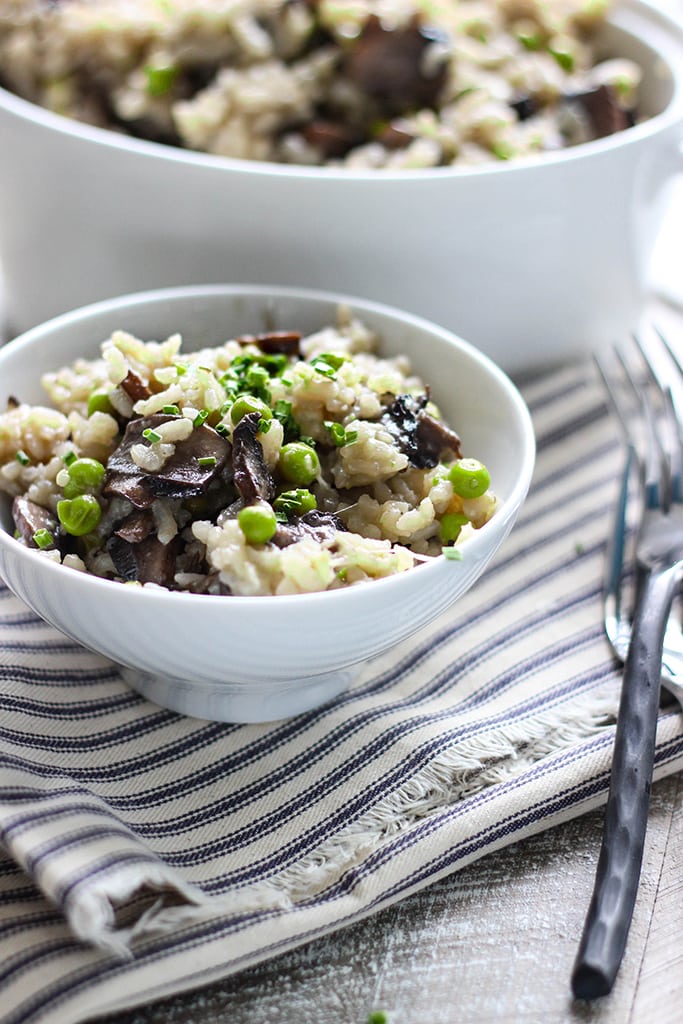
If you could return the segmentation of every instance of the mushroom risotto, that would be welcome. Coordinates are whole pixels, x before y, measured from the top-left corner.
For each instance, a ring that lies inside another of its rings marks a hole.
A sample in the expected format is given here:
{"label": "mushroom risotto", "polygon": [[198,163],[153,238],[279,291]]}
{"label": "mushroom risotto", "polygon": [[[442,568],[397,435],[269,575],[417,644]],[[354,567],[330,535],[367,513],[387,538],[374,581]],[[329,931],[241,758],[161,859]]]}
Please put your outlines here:
{"label": "mushroom risotto", "polygon": [[595,33],[605,20],[611,0],[0,0],[0,82],[20,95],[68,117],[164,143],[228,157],[312,165],[329,164],[363,168],[414,168],[494,162],[561,148],[610,134],[634,124],[640,69],[616,53],[606,60],[595,45]]}
{"label": "mushroom risotto", "polygon": [[110,579],[196,593],[236,595],[288,594],[332,589],[405,571],[436,554],[459,558],[460,542],[490,519],[497,507],[486,467],[462,449],[460,438],[442,419],[426,385],[413,375],[406,357],[382,357],[376,335],[346,308],[340,308],[337,322],[303,338],[296,330],[236,337],[215,347],[185,353],[178,334],[163,341],[143,341],[120,329],[104,342],[99,359],[82,359],[41,379],[53,407],[27,405],[14,396],[0,419],[0,490],[10,494],[17,540],[70,567]]}

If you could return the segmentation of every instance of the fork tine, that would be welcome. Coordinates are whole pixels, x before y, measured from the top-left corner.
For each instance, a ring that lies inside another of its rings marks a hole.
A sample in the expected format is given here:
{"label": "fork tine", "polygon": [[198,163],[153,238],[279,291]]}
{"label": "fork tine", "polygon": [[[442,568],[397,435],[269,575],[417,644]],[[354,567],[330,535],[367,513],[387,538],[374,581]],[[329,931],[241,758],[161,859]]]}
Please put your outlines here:
{"label": "fork tine", "polygon": [[618,498],[615,507],[612,528],[607,537],[603,590],[604,600],[603,616],[605,631],[610,642],[616,650],[626,650],[628,643],[628,630],[625,626],[622,583],[626,561],[626,551],[628,532],[628,507],[631,476],[636,457],[635,449],[629,444],[627,448],[627,454],[622,471],[621,481]]}
{"label": "fork tine", "polygon": [[[612,353],[617,366],[616,374],[608,367],[604,359],[596,356],[595,361],[609,400],[620,424],[626,443],[634,449],[644,491],[644,500],[649,508],[659,507],[669,487],[661,484],[667,479],[665,455],[656,428],[655,413],[646,388],[636,376],[622,350],[615,346]],[[637,339],[633,336],[632,341],[646,370],[649,382],[659,389],[659,385],[651,365]]]}
{"label": "fork tine", "polygon": [[[683,363],[664,333],[655,325],[652,331],[658,342],[657,354],[663,358],[659,369],[653,364],[653,357],[645,346],[640,338],[635,339],[644,364],[660,397],[663,420],[663,433],[655,429],[659,445],[665,456],[667,464],[669,500],[677,505],[683,502]],[[674,392],[674,385],[677,385],[678,404]]]}

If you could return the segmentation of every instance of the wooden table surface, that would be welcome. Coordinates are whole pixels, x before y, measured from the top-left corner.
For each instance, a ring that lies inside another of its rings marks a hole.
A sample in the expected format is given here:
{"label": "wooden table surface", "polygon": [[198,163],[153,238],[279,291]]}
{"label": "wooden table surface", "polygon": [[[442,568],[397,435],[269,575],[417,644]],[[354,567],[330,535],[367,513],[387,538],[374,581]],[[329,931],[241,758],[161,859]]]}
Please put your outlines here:
{"label": "wooden table surface", "polygon": [[573,1002],[568,981],[590,896],[602,831],[602,809],[491,855],[366,921],[316,941],[210,987],[133,1012],[106,1018],[106,1024],[364,1024],[371,1010],[385,1010],[389,1024],[567,1024],[679,1024],[683,1019],[683,773],[658,782],[653,788],[648,833],[639,893],[625,958],[613,994],[593,1003]]}

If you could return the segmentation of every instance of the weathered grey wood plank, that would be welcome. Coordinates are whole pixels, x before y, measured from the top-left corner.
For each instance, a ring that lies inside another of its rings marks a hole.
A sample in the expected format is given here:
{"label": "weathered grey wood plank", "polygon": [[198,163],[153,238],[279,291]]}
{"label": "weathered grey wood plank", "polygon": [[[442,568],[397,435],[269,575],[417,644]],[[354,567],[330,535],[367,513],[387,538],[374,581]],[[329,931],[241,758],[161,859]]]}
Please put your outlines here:
{"label": "weathered grey wood plank", "polygon": [[683,776],[679,775],[672,782],[675,786],[672,799],[672,815],[664,853],[661,874],[657,886],[656,901],[642,961],[630,1024],[637,1024],[641,1021],[655,1021],[659,1024],[678,1024],[683,1018],[683,958],[681,951],[683,944]]}
{"label": "weathered grey wood plank", "polygon": [[683,1016],[683,905],[683,781],[675,776],[655,785],[640,890],[625,960],[612,996],[591,1005],[572,1003],[568,981],[590,895],[602,829],[602,812],[595,812],[492,855],[369,920],[252,969],[219,985],[132,1013],[108,1018],[108,1024],[303,1024],[365,1024],[370,1009],[386,1009],[392,1024],[554,1024],[673,1024]]}

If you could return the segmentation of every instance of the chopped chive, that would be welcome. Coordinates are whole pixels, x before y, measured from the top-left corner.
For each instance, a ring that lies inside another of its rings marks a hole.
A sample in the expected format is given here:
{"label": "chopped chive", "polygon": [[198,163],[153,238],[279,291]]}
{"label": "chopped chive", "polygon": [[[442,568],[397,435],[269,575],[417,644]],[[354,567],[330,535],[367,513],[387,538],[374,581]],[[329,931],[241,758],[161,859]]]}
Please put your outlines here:
{"label": "chopped chive", "polygon": [[183,376],[188,372],[188,368],[186,364],[180,363],[176,363],[175,368],[178,376]]}
{"label": "chopped chive", "polygon": [[333,421],[324,421],[324,425],[327,429],[335,446],[340,447],[348,445],[356,441],[358,436],[358,431],[347,431],[340,423]]}
{"label": "chopped chive", "polygon": [[48,530],[43,528],[36,531],[33,535],[33,540],[37,547],[43,550],[54,546],[54,540],[52,535]]}
{"label": "chopped chive", "polygon": [[281,513],[288,517],[294,516],[300,516],[317,508],[317,501],[314,495],[308,490],[304,488],[299,488],[283,492],[274,501],[273,506],[276,514]]}
{"label": "chopped chive", "polygon": [[272,419],[262,418],[259,421],[257,431],[259,433],[265,434],[270,430]]}
{"label": "chopped chive", "polygon": [[173,65],[169,65],[161,67],[155,67],[151,65],[147,65],[144,69],[146,77],[146,88],[149,95],[155,97],[160,97],[165,95],[171,90],[178,73],[178,68]]}
{"label": "chopped chive", "polygon": [[30,459],[23,449],[19,449],[15,454],[15,458],[21,465],[25,466],[30,464]]}
{"label": "chopped chive", "polygon": [[204,424],[208,417],[209,413],[207,409],[203,409],[198,412],[193,421],[193,426],[196,428]]}
{"label": "chopped chive", "polygon": [[169,404],[162,407],[162,413],[170,415],[179,415],[180,411],[178,406],[174,404]]}
{"label": "chopped chive", "polygon": [[549,46],[548,51],[553,57],[561,68],[568,73],[573,72],[575,63],[573,54],[565,50],[556,50]]}
{"label": "chopped chive", "polygon": [[336,380],[336,372],[346,360],[345,356],[333,353],[324,353],[314,357],[311,361],[310,364],[317,372],[331,380]]}
{"label": "chopped chive", "polygon": [[162,438],[160,434],[156,431],[151,428],[148,428],[142,431],[142,436],[152,444],[156,443],[161,442]]}
{"label": "chopped chive", "polygon": [[442,549],[442,553],[447,560],[453,560],[457,561],[462,560],[462,553],[460,549],[456,547],[452,546],[444,546]]}
{"label": "chopped chive", "polygon": [[215,430],[220,436],[225,437],[230,437],[230,432],[229,427],[225,424],[221,422],[216,425]]}
{"label": "chopped chive", "polygon": [[62,460],[67,467],[73,464],[73,462],[77,460],[77,455],[72,449],[62,456]]}
{"label": "chopped chive", "polygon": [[286,386],[288,387],[292,386],[292,380],[283,376],[283,377],[280,378],[282,383]]}
{"label": "chopped chive", "polygon": [[344,444],[344,440],[346,431],[342,424],[334,421],[324,421],[324,425],[328,431],[335,446],[340,447]]}
{"label": "chopped chive", "polygon": [[197,461],[201,467],[210,467],[215,466],[217,461],[215,456],[207,456],[203,457],[199,457]]}

